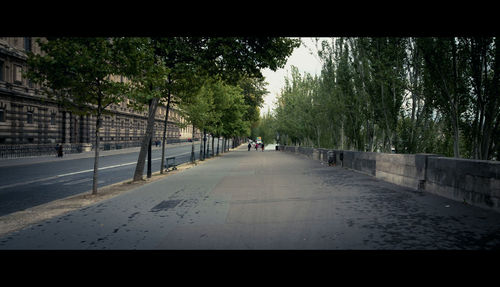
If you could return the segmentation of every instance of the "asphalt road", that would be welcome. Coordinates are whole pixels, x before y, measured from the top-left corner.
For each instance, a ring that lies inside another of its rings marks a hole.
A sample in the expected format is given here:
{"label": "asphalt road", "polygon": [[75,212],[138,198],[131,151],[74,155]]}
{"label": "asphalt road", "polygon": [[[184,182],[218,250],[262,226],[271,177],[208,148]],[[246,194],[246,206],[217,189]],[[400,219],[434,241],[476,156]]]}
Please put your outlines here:
{"label": "asphalt road", "polygon": [[[67,155],[61,159],[52,157],[47,161],[32,159],[20,159],[9,164],[3,164],[0,168],[0,216],[8,214],[58,199],[91,191],[94,159],[93,153],[89,153],[87,158],[76,155]],[[128,150],[122,150],[116,154],[112,152],[101,152],[98,177],[98,188],[133,178],[138,155],[138,148]],[[176,163],[184,163],[190,161],[191,149],[191,144],[177,145],[166,145],[166,157],[176,156]],[[161,155],[161,148],[154,147],[152,151],[152,173],[160,171]],[[195,141],[195,158],[199,158],[200,143]],[[147,158],[144,173],[147,174]]]}
{"label": "asphalt road", "polygon": [[330,167],[302,156],[268,149],[264,151],[247,151],[245,145],[223,156],[101,202],[36,224],[0,238],[0,250],[60,249],[177,250],[181,249],[202,250],[270,250],[487,250],[500,248],[500,214],[431,194],[420,192],[382,181],[373,177],[338,167]]}

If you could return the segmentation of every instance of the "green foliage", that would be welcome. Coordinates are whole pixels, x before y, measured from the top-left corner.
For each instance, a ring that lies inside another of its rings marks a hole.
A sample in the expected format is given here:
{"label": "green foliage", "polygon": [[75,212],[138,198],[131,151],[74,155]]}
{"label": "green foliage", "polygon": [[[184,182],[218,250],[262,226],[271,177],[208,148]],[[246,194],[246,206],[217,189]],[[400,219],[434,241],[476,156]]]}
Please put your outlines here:
{"label": "green foliage", "polygon": [[292,68],[291,77],[286,79],[273,115],[262,119],[254,130],[261,133],[264,126],[272,126],[282,143],[331,148],[404,153],[435,153],[449,156],[499,160],[500,153],[500,102],[498,95],[500,91],[500,41],[496,38],[336,38],[319,43],[318,55],[324,64],[319,78],[299,74],[297,68]]}
{"label": "green foliage", "polygon": [[275,119],[272,115],[268,113],[263,116],[258,122],[256,126],[252,129],[251,138],[255,141],[257,137],[261,137],[264,144],[272,144],[277,142],[276,125],[277,123]]}
{"label": "green foliage", "polygon": [[264,87],[265,83],[260,70],[264,68],[275,70],[285,65],[286,59],[299,44],[297,40],[285,38],[256,38],[250,37],[236,38],[232,37],[220,38],[212,38],[195,37],[191,38],[176,38],[163,41],[175,43],[177,48],[182,47],[179,51],[170,49],[166,52],[175,54],[168,59],[178,59],[174,71],[181,65],[183,73],[181,77],[177,77],[175,81],[179,86],[188,89],[180,89],[175,93],[178,97],[179,106],[183,114],[187,118],[199,129],[205,129],[213,134],[228,137],[249,135],[252,123],[258,120],[259,108],[263,102],[263,95],[267,92]]}
{"label": "green foliage", "polygon": [[245,119],[245,115],[248,111],[248,107],[245,103],[245,99],[242,93],[242,89],[237,86],[229,85],[220,79],[206,78],[201,87],[193,94],[189,96],[189,100],[184,101],[180,107],[181,113],[186,119],[200,129],[204,130],[217,136],[224,136],[225,138],[248,135],[250,132],[250,122]]}
{"label": "green foliage", "polygon": [[127,84],[116,80],[114,76],[123,74],[130,66],[129,61],[132,57],[125,50],[119,39],[107,38],[49,38],[47,42],[38,41],[41,48],[42,54],[29,53],[27,76],[34,82],[42,84],[46,94],[76,114],[92,114],[96,116],[94,168],[92,194],[97,194],[100,133],[102,115],[111,104],[120,103],[131,87]]}
{"label": "green foliage", "polygon": [[112,39],[102,38],[49,38],[48,41],[38,41],[43,54],[29,54],[27,76],[34,82],[43,84],[43,88],[46,94],[77,114],[89,114],[100,115],[110,104],[122,102],[122,95],[128,91],[129,85],[112,79],[111,75],[117,75],[123,67],[126,57]]}

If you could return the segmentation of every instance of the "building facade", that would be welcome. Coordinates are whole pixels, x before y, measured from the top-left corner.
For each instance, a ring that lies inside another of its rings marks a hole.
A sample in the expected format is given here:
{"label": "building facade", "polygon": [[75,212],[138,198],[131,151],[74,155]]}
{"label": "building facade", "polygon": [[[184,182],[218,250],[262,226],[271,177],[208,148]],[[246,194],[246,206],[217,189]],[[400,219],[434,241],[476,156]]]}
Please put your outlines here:
{"label": "building facade", "polygon": [[[0,37],[0,157],[9,157],[30,156],[55,153],[55,144],[63,144],[65,152],[79,152],[92,150],[95,142],[95,129],[96,117],[91,115],[77,115],[65,109],[60,105],[43,94],[39,85],[33,83],[23,76],[23,72],[26,68],[27,52],[39,53],[40,49],[36,42],[36,38],[28,37]],[[140,146],[141,140],[145,132],[147,120],[147,111],[139,112],[127,106],[128,102],[124,101],[107,109],[112,113],[103,116],[103,124],[101,130],[101,148],[105,150]],[[167,142],[176,142],[185,141],[192,136],[191,126],[184,128],[179,128],[179,124],[184,122],[178,111],[174,106],[169,109],[169,117],[166,136]],[[164,122],[166,107],[160,105],[157,110],[154,130],[153,141],[161,141],[163,137]]]}

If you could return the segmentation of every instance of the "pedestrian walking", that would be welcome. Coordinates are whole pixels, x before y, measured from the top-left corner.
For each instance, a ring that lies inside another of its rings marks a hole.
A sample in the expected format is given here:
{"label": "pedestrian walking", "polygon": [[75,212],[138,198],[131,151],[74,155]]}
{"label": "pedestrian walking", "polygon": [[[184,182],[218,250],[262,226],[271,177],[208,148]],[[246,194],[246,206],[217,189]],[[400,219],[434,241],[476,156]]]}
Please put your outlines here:
{"label": "pedestrian walking", "polygon": [[264,145],[265,144],[261,143],[261,148],[263,152],[264,150]]}
{"label": "pedestrian walking", "polygon": [[61,145],[63,144],[59,145],[58,150],[58,157],[63,157],[63,145]]}
{"label": "pedestrian walking", "polygon": [[256,143],[255,145],[255,149],[257,152],[258,148],[258,143]]}
{"label": "pedestrian walking", "polygon": [[250,151],[251,147],[251,143],[249,141],[248,146],[248,151]]}

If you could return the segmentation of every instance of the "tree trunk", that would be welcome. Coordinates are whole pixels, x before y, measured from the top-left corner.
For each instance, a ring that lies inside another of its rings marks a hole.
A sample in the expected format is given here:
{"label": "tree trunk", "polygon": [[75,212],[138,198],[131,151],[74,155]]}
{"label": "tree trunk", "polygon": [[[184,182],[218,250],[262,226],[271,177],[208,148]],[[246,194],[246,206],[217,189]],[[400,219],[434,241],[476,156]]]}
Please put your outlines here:
{"label": "tree trunk", "polygon": [[148,156],[147,174],[147,178],[151,178],[152,174],[151,166],[152,148],[152,138],[151,136],[149,141],[148,148],[148,153],[147,158]]}
{"label": "tree trunk", "polygon": [[206,158],[210,158],[210,142],[207,137],[207,147],[206,151],[205,155],[206,153]]}
{"label": "tree trunk", "polygon": [[343,150],[344,150],[344,128],[343,121],[341,121],[341,140],[340,149]]}
{"label": "tree trunk", "polygon": [[453,147],[454,145],[454,156],[455,158],[459,158],[460,157],[459,150],[459,134],[458,119],[454,119],[453,122],[454,140]]}
{"label": "tree trunk", "polygon": [[164,167],[165,161],[164,163],[165,157],[165,152],[166,136],[168,121],[169,110],[170,106],[171,96],[170,89],[168,92],[167,106],[166,109],[166,113],[164,123],[163,137],[162,146],[161,164],[160,169],[160,174],[163,174],[164,172]]}
{"label": "tree trunk", "polygon": [[214,137],[212,134],[212,157],[214,157]]}
{"label": "tree trunk", "polygon": [[191,158],[191,162],[194,163],[195,161],[195,145],[194,141],[195,133],[195,128],[193,124],[192,127],[192,141]]}
{"label": "tree trunk", "polygon": [[204,160],[203,155],[204,148],[203,147],[203,139],[200,134],[200,152],[199,159],[200,161]]}
{"label": "tree trunk", "polygon": [[453,89],[453,95],[450,95],[451,102],[454,109],[452,111],[453,124],[454,134],[454,157],[458,158],[460,157],[459,148],[459,109],[458,111],[459,105],[458,101],[459,97],[457,88],[458,82],[457,57],[457,53],[455,39],[454,37],[451,41],[452,47],[452,60],[453,74],[452,72],[453,79],[452,83]]}
{"label": "tree trunk", "polygon": [[217,150],[216,154],[218,157],[219,153],[219,143],[220,137],[218,137],[217,146]]}
{"label": "tree trunk", "polygon": [[[95,154],[94,163],[93,180],[92,195],[96,195],[97,194],[98,182],[98,175],[99,157],[100,137],[101,117],[101,115],[99,111],[98,113],[96,123],[96,127],[95,134],[96,138],[95,143]],[[100,108],[98,108],[99,110],[100,112]]]}
{"label": "tree trunk", "polygon": [[206,134],[206,129],[204,129],[203,132],[203,160],[205,160],[206,156],[206,143],[207,139]]}
{"label": "tree trunk", "polygon": [[391,153],[392,151],[392,132],[390,129],[389,122],[387,114],[387,107],[385,106],[384,99],[384,86],[382,82],[381,84],[381,97],[382,105],[384,116],[386,129],[389,146],[388,148],[386,147],[385,151]]}
{"label": "tree trunk", "polygon": [[320,134],[321,134],[319,125],[318,124],[316,128],[317,132],[317,148],[320,148]]}
{"label": "tree trunk", "polygon": [[149,112],[147,124],[146,132],[142,140],[141,146],[136,167],[134,174],[133,181],[138,181],[143,179],[144,168],[147,151],[150,139],[151,139],[154,127],[154,123],[156,111],[158,103],[158,98],[153,98],[149,107]]}

